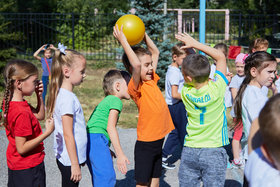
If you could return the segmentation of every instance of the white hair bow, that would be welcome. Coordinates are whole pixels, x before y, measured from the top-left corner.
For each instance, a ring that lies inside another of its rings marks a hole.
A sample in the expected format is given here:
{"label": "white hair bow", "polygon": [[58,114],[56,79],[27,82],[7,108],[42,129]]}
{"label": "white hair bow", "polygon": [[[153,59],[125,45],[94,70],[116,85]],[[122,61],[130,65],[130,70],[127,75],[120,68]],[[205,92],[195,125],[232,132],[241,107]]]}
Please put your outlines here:
{"label": "white hair bow", "polygon": [[65,49],[66,51],[67,47],[67,46],[62,45],[64,44],[59,43],[58,46],[58,48],[62,54],[63,53],[65,56],[66,54]]}

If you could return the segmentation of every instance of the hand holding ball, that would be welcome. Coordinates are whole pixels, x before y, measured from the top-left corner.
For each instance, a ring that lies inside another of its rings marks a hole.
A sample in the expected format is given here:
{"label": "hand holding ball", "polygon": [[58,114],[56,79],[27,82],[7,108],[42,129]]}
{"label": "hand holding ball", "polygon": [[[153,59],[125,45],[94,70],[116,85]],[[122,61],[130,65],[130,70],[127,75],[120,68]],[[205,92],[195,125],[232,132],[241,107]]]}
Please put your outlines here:
{"label": "hand holding ball", "polygon": [[142,20],[138,17],[134,15],[130,14],[120,17],[117,21],[116,24],[117,26],[118,24],[119,30],[123,24],[123,32],[126,37],[128,42],[131,46],[135,45],[139,43],[143,40],[145,33],[145,26]]}

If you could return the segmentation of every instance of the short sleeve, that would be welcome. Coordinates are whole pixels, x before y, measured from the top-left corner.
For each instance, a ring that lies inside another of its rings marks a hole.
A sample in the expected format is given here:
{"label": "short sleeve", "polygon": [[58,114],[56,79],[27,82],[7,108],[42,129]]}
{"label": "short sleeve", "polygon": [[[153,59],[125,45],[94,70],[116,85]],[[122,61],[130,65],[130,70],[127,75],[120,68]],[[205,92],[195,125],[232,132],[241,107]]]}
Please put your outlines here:
{"label": "short sleeve", "polygon": [[15,136],[23,137],[32,135],[32,120],[30,116],[31,115],[26,112],[20,114],[19,115],[16,119],[15,121],[14,132]]}
{"label": "short sleeve", "polygon": [[231,81],[229,85],[229,88],[235,88],[239,89],[240,84],[239,86],[238,83],[238,81],[236,76],[234,76]]}
{"label": "short sleeve", "polygon": [[173,85],[177,85],[178,86],[180,82],[181,76],[180,78],[180,74],[174,71],[172,75],[173,76],[169,76],[169,80],[171,87]]}
{"label": "short sleeve", "polygon": [[60,114],[63,115],[69,114],[72,115],[75,113],[75,100],[73,96],[72,97],[70,96],[66,97],[61,97],[60,106],[61,104],[60,110]]}
{"label": "short sleeve", "polygon": [[122,107],[123,107],[122,103],[120,99],[114,96],[112,97],[111,97],[109,102],[110,104],[110,110],[113,109],[118,110],[120,113],[122,111]]}
{"label": "short sleeve", "polygon": [[217,72],[215,73],[213,81],[215,86],[216,91],[217,91],[223,95],[220,95],[224,97],[226,89],[228,82],[228,81],[224,74],[219,71],[215,71]]}

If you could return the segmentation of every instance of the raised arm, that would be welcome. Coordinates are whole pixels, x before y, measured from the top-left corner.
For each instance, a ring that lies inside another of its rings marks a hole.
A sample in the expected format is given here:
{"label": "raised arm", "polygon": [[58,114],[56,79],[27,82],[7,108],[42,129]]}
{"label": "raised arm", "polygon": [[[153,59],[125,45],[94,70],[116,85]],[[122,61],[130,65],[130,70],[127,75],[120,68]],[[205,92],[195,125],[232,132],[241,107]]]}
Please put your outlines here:
{"label": "raised arm", "polygon": [[45,43],[44,45],[39,48],[33,55],[34,58],[40,61],[41,59],[41,57],[39,55],[40,51],[44,50],[44,49],[46,45]]}
{"label": "raised arm", "polygon": [[186,45],[181,48],[194,48],[199,50],[205,53],[211,57],[216,61],[216,69],[225,75],[226,75],[226,59],[224,54],[220,51],[216,49],[203,44],[199,42],[194,39],[189,35],[186,33],[179,33],[175,35],[175,38],[184,43]]}
{"label": "raised arm", "polygon": [[117,160],[117,167],[119,171],[121,171],[122,174],[126,174],[127,172],[127,168],[126,164],[128,164],[130,163],[128,159],[125,154],[124,154],[120,144],[118,133],[116,128],[119,112],[118,110],[112,109],[111,108],[109,115],[107,129],[108,134],[110,138],[116,154]]}
{"label": "raised arm", "polygon": [[159,57],[160,52],[159,51],[157,47],[148,35],[149,34],[145,33],[144,40],[146,44],[148,49],[152,54],[152,64],[154,71],[156,71]]}
{"label": "raised arm", "polygon": [[125,52],[132,67],[132,75],[135,87],[135,89],[137,89],[140,82],[141,64],[140,60],[138,58],[127,41],[127,40],[122,30],[122,27],[119,31],[119,29],[117,25],[113,27],[115,28],[114,29],[113,34],[115,38],[119,41],[123,48]]}
{"label": "raised arm", "polygon": [[42,81],[38,81],[37,85],[36,86],[35,91],[37,99],[37,106],[35,109],[32,105],[31,108],[31,109],[33,113],[38,120],[43,120],[45,117],[45,107],[43,103],[42,92],[43,94],[43,85]]}

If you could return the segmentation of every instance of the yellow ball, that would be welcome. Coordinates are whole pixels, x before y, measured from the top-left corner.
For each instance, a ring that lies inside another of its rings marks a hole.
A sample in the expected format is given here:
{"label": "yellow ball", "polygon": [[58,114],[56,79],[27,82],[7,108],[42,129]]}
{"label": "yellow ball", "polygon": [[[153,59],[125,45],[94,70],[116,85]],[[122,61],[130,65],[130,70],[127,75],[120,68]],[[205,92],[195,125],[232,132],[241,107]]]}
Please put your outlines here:
{"label": "yellow ball", "polygon": [[126,15],[124,15],[117,20],[116,25],[118,25],[119,29],[121,29],[122,24],[123,26],[123,32],[126,37],[129,44],[133,46],[139,43],[143,40],[145,33],[145,26],[142,20],[137,16],[130,14]]}

